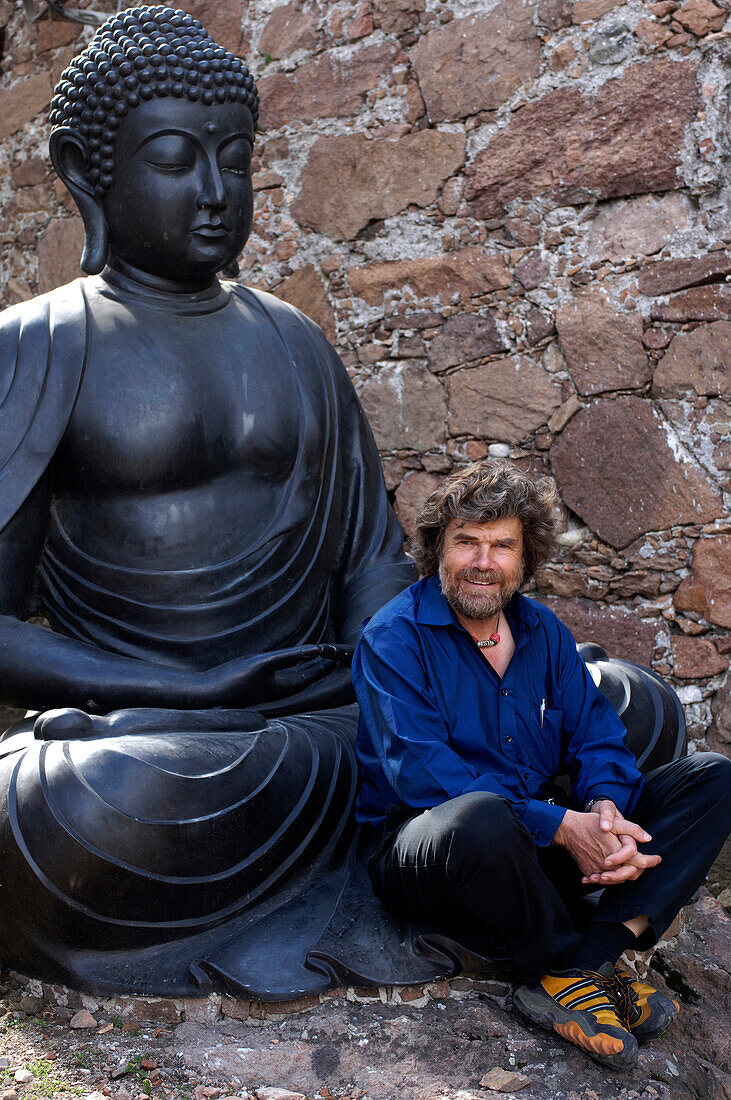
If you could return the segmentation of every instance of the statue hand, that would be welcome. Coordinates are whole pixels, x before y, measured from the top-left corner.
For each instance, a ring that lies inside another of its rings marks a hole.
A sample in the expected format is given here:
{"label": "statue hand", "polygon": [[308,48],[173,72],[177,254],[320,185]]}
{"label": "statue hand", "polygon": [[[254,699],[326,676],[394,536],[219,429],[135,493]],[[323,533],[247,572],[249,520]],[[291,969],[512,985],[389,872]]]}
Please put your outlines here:
{"label": "statue hand", "polygon": [[202,674],[205,692],[211,694],[211,700],[207,705],[250,706],[295,694],[320,681],[332,673],[337,664],[349,665],[353,652],[352,647],[329,644],[312,644],[228,661]]}

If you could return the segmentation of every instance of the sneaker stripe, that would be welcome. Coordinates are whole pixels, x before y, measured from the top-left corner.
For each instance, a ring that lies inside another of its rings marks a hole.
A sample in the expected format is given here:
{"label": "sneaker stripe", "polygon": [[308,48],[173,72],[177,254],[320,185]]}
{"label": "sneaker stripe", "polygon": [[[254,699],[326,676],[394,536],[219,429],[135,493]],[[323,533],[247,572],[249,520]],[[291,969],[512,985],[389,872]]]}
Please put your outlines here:
{"label": "sneaker stripe", "polygon": [[585,1009],[598,1010],[605,1010],[616,1011],[616,1007],[606,996],[603,992],[595,993],[588,993],[576,998],[569,1003],[564,1002],[564,1007],[577,1011]]}

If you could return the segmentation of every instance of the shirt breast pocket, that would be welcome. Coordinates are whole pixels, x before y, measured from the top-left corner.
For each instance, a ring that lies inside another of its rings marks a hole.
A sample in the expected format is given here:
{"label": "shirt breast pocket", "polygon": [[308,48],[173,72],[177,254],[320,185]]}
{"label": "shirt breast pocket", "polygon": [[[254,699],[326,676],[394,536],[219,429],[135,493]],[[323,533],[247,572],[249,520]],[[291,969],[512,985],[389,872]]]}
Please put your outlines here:
{"label": "shirt breast pocket", "polygon": [[557,774],[560,766],[562,737],[563,711],[554,709],[544,709],[542,715],[540,706],[536,705],[533,708],[534,725],[533,758],[531,762],[534,770],[540,772],[548,779],[553,779]]}

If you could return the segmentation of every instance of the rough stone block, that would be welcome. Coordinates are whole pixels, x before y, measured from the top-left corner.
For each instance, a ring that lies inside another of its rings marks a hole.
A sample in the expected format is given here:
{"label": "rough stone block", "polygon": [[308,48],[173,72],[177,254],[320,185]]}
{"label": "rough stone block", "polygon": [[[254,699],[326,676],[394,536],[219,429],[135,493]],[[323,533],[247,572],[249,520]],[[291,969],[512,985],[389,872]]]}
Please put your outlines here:
{"label": "rough stone block", "polygon": [[447,379],[450,435],[468,435],[518,444],[548,420],[561,403],[561,392],[544,369],[521,356],[511,356],[484,365],[459,371]]}
{"label": "rough stone block", "polygon": [[593,100],[573,87],[558,88],[515,112],[507,126],[498,131],[467,169],[466,198],[475,217],[493,218],[500,215],[514,198],[533,198],[544,192],[564,202],[580,202],[592,196],[606,198],[679,188],[683,182],[679,171],[686,127],[696,114],[697,98],[695,65],[690,61],[678,63],[662,59],[631,66],[620,76],[604,83]]}
{"label": "rough stone block", "polygon": [[698,328],[691,332],[678,334],[656,368],[653,379],[653,392],[660,394],[683,394],[693,389],[700,396],[727,396],[731,391],[731,379],[729,361],[731,342],[731,322],[719,321]]}
{"label": "rough stone block", "polygon": [[731,535],[721,533],[718,537],[701,539],[694,545],[691,574],[683,580],[674,595],[674,606],[681,611],[694,611],[702,615],[710,622],[722,627],[731,628]]}
{"label": "rough stone block", "polygon": [[311,50],[316,46],[318,39],[318,26],[319,16],[317,8],[314,4],[305,5],[295,1],[275,8],[262,31],[258,45],[258,53],[276,60],[285,57],[299,49]]}
{"label": "rough stone block", "polygon": [[688,321],[702,321],[731,320],[731,286],[723,284],[694,287],[673,296],[665,303],[654,302],[650,311],[650,317],[654,320],[682,323]]}
{"label": "rough stone block", "polygon": [[450,317],[444,325],[441,331],[430,344],[428,360],[429,369],[436,372],[496,353],[506,348],[504,342],[498,331],[494,321],[490,315],[464,314]]}
{"label": "rough stone block", "polygon": [[423,471],[418,471],[402,481],[395,494],[395,511],[407,537],[411,538],[414,533],[416,516],[427,498],[440,484],[441,478]]}
{"label": "rough stone block", "polygon": [[358,394],[380,450],[388,451],[406,448],[422,451],[431,450],[443,445],[445,436],[446,402],[444,390],[439,382],[425,367],[420,366],[414,361],[406,361],[396,366],[383,368],[376,376],[365,383]]}
{"label": "rough stone block", "polygon": [[727,11],[716,5],[710,0],[687,0],[674,14],[674,19],[694,35],[700,37],[722,30],[728,15]]}
{"label": "rough stone block", "polygon": [[540,42],[532,20],[533,10],[530,4],[499,4],[489,15],[469,15],[429,32],[421,38],[410,54],[431,123],[460,119],[481,111],[497,109],[523,84],[538,75],[540,61]]}
{"label": "rough stone block", "polygon": [[354,294],[372,305],[380,304],[388,290],[408,286],[419,298],[438,299],[445,303],[465,299],[509,286],[511,281],[509,269],[503,256],[486,254],[482,248],[471,246],[460,251],[439,256],[399,261],[373,262],[349,269],[347,276],[348,282]]}
{"label": "rough stone block", "polygon": [[0,90],[0,140],[4,140],[17,131],[48,107],[53,92],[49,72],[39,72],[17,82],[10,87]]}
{"label": "rough stone block", "polygon": [[[590,240],[590,246],[599,259],[619,260],[640,255],[651,255],[657,252],[677,234],[687,229],[692,211],[692,205],[689,199],[681,193],[670,192],[662,195],[643,195],[635,198],[607,203],[601,206],[592,226]],[[647,268],[640,274],[640,279],[651,268]]]}
{"label": "rough stone block", "polygon": [[400,35],[410,30],[418,23],[419,11],[416,0],[373,0],[373,17],[376,26],[381,28],[387,33]]}
{"label": "rough stone block", "polygon": [[344,62],[330,55],[303,63],[292,73],[282,72],[264,76],[259,82],[261,101],[261,126],[266,129],[274,129],[300,121],[309,122],[319,118],[334,118],[349,117],[358,113],[365,101],[367,93],[391,73],[397,49],[390,42],[363,46]]}
{"label": "rough stone block", "polygon": [[701,256],[661,261],[647,266],[639,273],[638,286],[641,293],[650,296],[664,295],[683,288],[694,286],[715,280],[720,280],[731,273],[731,252],[720,250]]}
{"label": "rough stone block", "polygon": [[617,313],[602,292],[588,292],[579,295],[559,308],[555,317],[561,348],[578,391],[585,395],[620,389],[633,389],[643,387],[652,377],[652,369],[643,342],[643,327],[641,318],[637,314]]}
{"label": "rough stone block", "polygon": [[428,129],[393,140],[367,139],[363,133],[321,138],[313,147],[300,179],[300,193],[292,207],[292,213],[299,222],[339,239],[353,239],[371,220],[387,218],[398,213],[411,204],[424,207],[435,201],[444,182],[464,164],[465,138],[462,134],[442,133]]}
{"label": "rough stone block", "polygon": [[728,660],[720,654],[711,640],[698,637],[679,636],[671,638],[671,648],[674,662],[673,669],[675,677],[682,679],[703,679],[711,677],[725,670],[728,666]]}
{"label": "rough stone block", "polygon": [[623,548],[644,532],[665,529],[675,525],[708,522],[724,513],[720,495],[696,461],[686,456],[678,458],[663,423],[647,401],[633,395],[615,399],[600,399],[577,414],[551,447],[550,460],[564,502],[574,511],[603,539],[615,548]]}
{"label": "rough stone block", "polygon": [[610,656],[635,662],[647,667],[651,665],[655,640],[655,626],[646,620],[639,619],[636,615],[614,608],[608,608],[587,599],[539,596],[539,600],[554,611],[559,618],[568,626],[577,642],[594,642],[602,646]]}
{"label": "rough stone block", "polygon": [[550,274],[550,264],[548,259],[543,257],[539,251],[535,251],[526,256],[515,267],[515,277],[527,291],[536,288]]}
{"label": "rough stone block", "polygon": [[572,23],[579,24],[594,21],[599,19],[608,12],[621,5],[625,0],[575,0],[572,11]]}

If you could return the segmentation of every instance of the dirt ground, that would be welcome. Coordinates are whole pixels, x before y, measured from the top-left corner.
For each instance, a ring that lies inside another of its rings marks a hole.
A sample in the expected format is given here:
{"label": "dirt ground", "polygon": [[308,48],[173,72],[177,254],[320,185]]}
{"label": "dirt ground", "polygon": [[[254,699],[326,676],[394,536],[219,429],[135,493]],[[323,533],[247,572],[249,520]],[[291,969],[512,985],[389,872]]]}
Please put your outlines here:
{"label": "dirt ground", "polygon": [[[705,889],[685,911],[682,932],[660,945],[652,961],[648,981],[665,988],[681,1002],[681,1015],[665,1037],[642,1049],[637,1069],[622,1075],[598,1066],[556,1036],[524,1024],[510,1011],[510,988],[503,983],[459,979],[422,988],[344,991],[293,1013],[277,1014],[277,1006],[269,1006],[269,1016],[260,1005],[211,998],[184,1005],[160,1001],[157,1020],[122,1018],[105,1002],[0,974],[0,1100],[72,1100],[223,1100],[234,1096],[248,1100],[466,1100],[489,1100],[490,1095],[538,1100],[727,1100],[731,1095],[731,924],[718,899]],[[479,1085],[487,1072],[508,1074],[500,1091]]]}

